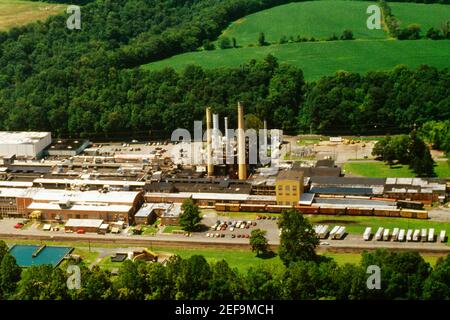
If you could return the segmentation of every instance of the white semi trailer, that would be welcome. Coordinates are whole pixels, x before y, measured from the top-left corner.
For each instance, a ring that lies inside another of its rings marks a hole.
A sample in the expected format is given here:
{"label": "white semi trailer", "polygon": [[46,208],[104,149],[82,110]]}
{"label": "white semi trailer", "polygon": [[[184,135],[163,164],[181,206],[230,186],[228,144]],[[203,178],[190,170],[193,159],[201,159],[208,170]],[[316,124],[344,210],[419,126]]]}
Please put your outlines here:
{"label": "white semi trailer", "polygon": [[330,237],[330,239],[334,239],[335,234],[336,234],[340,227],[341,226],[334,226],[329,235]]}
{"label": "white semi trailer", "polygon": [[382,240],[384,228],[383,227],[379,227],[375,235],[375,240],[379,241]]}
{"label": "white semi trailer", "polygon": [[420,230],[419,229],[415,229],[413,234],[412,241],[416,242],[419,241],[420,234]]}
{"label": "white semi trailer", "polygon": [[397,241],[398,239],[399,232],[399,228],[394,228],[393,230],[392,237],[393,241]]}
{"label": "white semi trailer", "polygon": [[363,236],[363,240],[368,241],[370,240],[371,232],[372,228],[371,227],[367,227],[364,232]]}
{"label": "white semi trailer", "polygon": [[435,232],[434,228],[430,228],[428,234],[428,242],[434,242],[434,230]]}
{"label": "white semi trailer", "polygon": [[385,241],[389,241],[390,233],[390,229],[385,229],[383,233],[383,240]]}
{"label": "white semi trailer", "polygon": [[446,236],[446,230],[441,230],[441,231],[439,235],[439,241],[441,242],[445,242]]}
{"label": "white semi trailer", "polygon": [[421,231],[421,240],[422,242],[426,242],[427,240],[427,230],[426,228],[422,228]]}
{"label": "white semi trailer", "polygon": [[398,236],[398,241],[403,242],[405,238],[405,229],[400,229]]}
{"label": "white semi trailer", "polygon": [[345,234],[346,230],[346,227],[342,226],[338,229],[338,230],[334,236],[335,239],[339,240],[343,238]]}
{"label": "white semi trailer", "polygon": [[406,236],[406,241],[412,241],[413,233],[414,231],[412,229],[408,229]]}
{"label": "white semi trailer", "polygon": [[326,239],[329,232],[329,226],[327,225],[323,225],[320,231],[319,232],[319,238],[322,239]]}

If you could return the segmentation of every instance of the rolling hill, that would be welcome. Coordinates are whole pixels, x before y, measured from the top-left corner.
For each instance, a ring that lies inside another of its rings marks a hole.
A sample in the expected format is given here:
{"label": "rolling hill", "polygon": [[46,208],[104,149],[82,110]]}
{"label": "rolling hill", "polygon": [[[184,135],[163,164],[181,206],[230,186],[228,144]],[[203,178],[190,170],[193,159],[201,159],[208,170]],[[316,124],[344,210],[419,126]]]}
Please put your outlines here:
{"label": "rolling hill", "polygon": [[42,2],[38,2],[14,0],[0,0],[0,31],[5,31],[12,27],[15,27],[39,20],[45,20],[49,15],[62,13],[67,6],[68,5],[56,4],[51,4]]}
{"label": "rolling hill", "polygon": [[369,30],[366,26],[366,8],[374,2],[360,1],[341,1],[327,0],[323,1],[310,1],[302,3],[292,3],[276,7],[253,14],[233,22],[221,35],[236,38],[239,46],[247,46],[250,44],[257,44],[258,36],[260,32],[264,32],[268,42],[278,42],[282,36],[293,36],[294,38],[298,35],[309,38],[324,39],[334,34],[339,35],[346,29],[350,29],[353,31],[355,38],[381,39],[386,38],[386,34],[381,30]]}
{"label": "rolling hill", "polygon": [[[146,69],[158,69],[171,66],[179,70],[190,64],[196,64],[208,68],[238,66],[252,59],[260,59],[270,53],[283,62],[287,62],[303,68],[306,80],[314,80],[326,75],[332,74],[339,70],[344,70],[364,73],[371,70],[388,70],[401,63],[413,68],[425,63],[440,68],[448,67],[450,59],[450,41],[446,40],[439,41],[423,40],[401,41],[389,38],[383,30],[369,30],[366,26],[366,8],[374,2],[334,0],[336,1],[318,1],[293,3],[258,12],[233,22],[228,28],[223,31],[222,36],[235,37],[239,48],[229,49],[219,49],[208,51],[198,51],[183,54],[145,65]],[[404,27],[411,23],[422,24],[423,34],[430,26],[439,26],[445,21],[450,20],[450,7],[438,4],[426,5],[410,3],[390,3],[394,15],[402,22]],[[352,29],[356,40],[350,41],[324,41],[276,44],[282,36],[291,37],[314,37],[318,39],[325,39],[333,34],[340,35],[344,29]],[[267,42],[274,43],[269,46],[260,47],[256,45],[260,32],[265,32]]]}

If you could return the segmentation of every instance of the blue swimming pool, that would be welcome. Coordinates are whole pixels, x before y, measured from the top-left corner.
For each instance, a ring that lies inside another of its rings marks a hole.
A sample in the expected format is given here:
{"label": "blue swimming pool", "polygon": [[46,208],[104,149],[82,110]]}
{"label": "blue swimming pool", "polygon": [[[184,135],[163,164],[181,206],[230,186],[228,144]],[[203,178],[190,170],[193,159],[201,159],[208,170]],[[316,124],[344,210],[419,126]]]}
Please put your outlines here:
{"label": "blue swimming pool", "polygon": [[49,264],[55,267],[61,263],[66,254],[72,252],[73,248],[69,247],[48,246],[42,245],[15,245],[10,248],[9,252],[16,260],[17,264],[21,267],[29,267],[35,265],[40,265]]}

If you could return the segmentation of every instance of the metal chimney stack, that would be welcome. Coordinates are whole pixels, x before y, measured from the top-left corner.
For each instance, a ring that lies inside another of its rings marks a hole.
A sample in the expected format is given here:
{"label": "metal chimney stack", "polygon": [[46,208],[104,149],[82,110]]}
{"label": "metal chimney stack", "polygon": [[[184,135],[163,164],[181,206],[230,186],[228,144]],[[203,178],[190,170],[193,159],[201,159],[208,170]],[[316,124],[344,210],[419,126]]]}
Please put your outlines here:
{"label": "metal chimney stack", "polygon": [[266,153],[267,151],[267,145],[268,137],[267,126],[267,122],[268,121],[264,120],[263,138],[264,140],[263,147],[265,151]]}
{"label": "metal chimney stack", "polygon": [[243,180],[247,179],[246,157],[245,136],[244,114],[244,110],[243,107],[239,101],[238,103],[238,158],[238,172],[239,180]]}
{"label": "metal chimney stack", "polygon": [[214,166],[212,160],[212,131],[211,124],[212,120],[211,113],[211,108],[207,107],[206,110],[207,138],[207,172],[208,176],[213,176],[214,174]]}
{"label": "metal chimney stack", "polygon": [[228,117],[224,117],[224,136],[227,141],[228,139]]}
{"label": "metal chimney stack", "polygon": [[212,117],[213,122],[212,141],[213,155],[215,152],[219,147],[219,115],[217,114],[213,114]]}

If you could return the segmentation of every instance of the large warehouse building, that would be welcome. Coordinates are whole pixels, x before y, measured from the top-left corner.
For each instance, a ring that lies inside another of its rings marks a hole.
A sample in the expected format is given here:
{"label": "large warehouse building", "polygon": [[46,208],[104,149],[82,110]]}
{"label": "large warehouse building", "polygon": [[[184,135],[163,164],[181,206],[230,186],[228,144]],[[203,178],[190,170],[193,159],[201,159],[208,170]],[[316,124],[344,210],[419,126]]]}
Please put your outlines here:
{"label": "large warehouse building", "polygon": [[51,144],[51,132],[14,132],[0,131],[0,157],[9,157],[14,156],[17,158],[38,158],[46,147]]}

